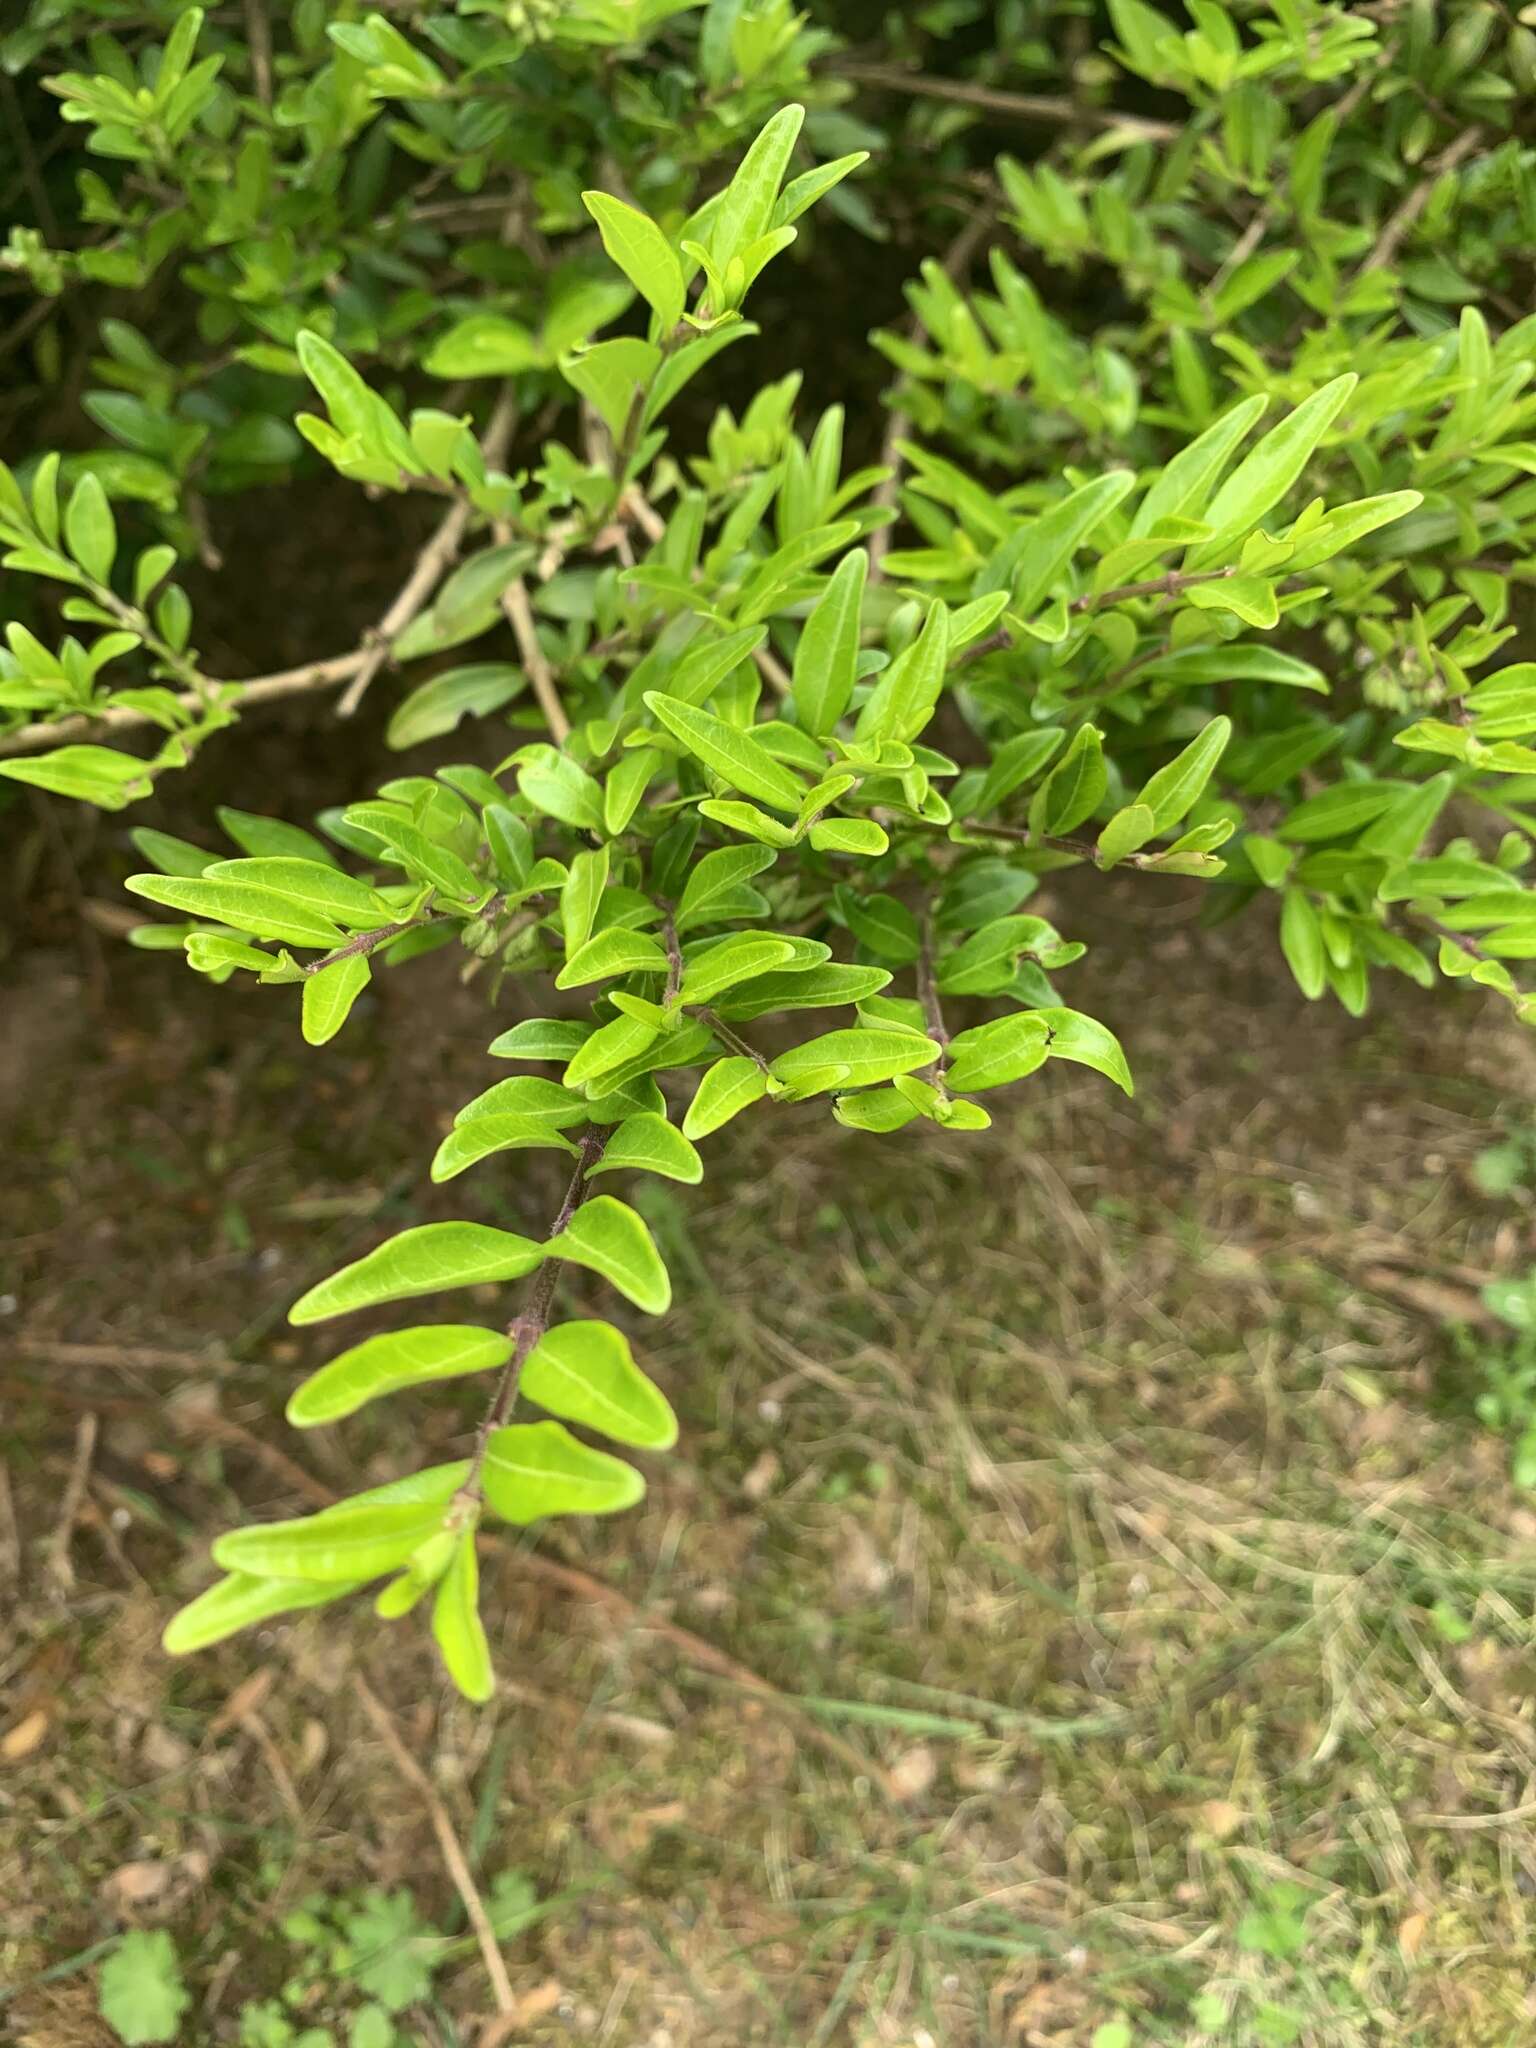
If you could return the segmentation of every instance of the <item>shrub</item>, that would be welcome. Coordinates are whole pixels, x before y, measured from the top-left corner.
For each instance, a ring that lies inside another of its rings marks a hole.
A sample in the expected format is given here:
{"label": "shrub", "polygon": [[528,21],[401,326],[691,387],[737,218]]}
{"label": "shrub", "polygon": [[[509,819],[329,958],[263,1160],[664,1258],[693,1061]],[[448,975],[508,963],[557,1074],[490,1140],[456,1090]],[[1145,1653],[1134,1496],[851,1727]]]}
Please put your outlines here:
{"label": "shrub", "polygon": [[[1536,158],[1520,132],[1536,39],[1497,8],[1188,0],[1189,27],[1140,2],[952,8],[868,62],[778,0],[467,0],[395,16],[300,2],[278,36],[257,4],[242,34],[180,5],[38,0],[4,52],[88,129],[74,237],[16,229],[6,259],[44,298],[73,294],[103,346],[82,409],[115,446],[34,457],[0,486],[17,609],[0,678],[5,777],[118,811],[266,697],[340,688],[343,713],[400,668],[390,743],[454,742],[464,757],[311,822],[222,812],[226,848],[137,828],[133,894],[174,914],[134,934],[216,981],[293,989],[304,1039],[329,1042],[374,974],[449,945],[488,992],[575,991],[490,1040],[512,1071],[461,1108],[430,1169],[443,1182],[521,1148],[566,1155],[566,1200],[535,1236],[460,1220],[408,1228],[302,1296],[299,1326],[480,1282],[519,1283],[506,1328],[414,1322],[346,1348],[293,1393],[290,1422],[327,1424],[390,1392],[479,1373],[489,1387],[470,1453],[298,1520],[231,1531],[213,1546],[227,1575],[170,1623],[173,1651],[385,1581],[376,1609],[397,1616],[428,1594],[445,1665],[471,1698],[494,1683],[477,1609],[476,1525],[623,1509],[643,1491],[639,1471],[566,1427],[664,1452],[677,1423],[614,1322],[556,1319],[562,1269],[584,1267],[647,1315],[667,1310],[671,1282],[645,1222],[604,1176],[702,1177],[700,1145],[738,1117],[807,1104],[860,1131],[984,1130],[999,1092],[1064,1059],[1132,1089],[1120,1042],[1055,984],[1085,948],[1028,906],[1043,877],[1067,868],[1198,879],[1211,909],[1276,937],[1304,994],[1364,1012],[1377,973],[1473,982],[1536,1015],[1516,976],[1536,948],[1531,856],[1536,664],[1506,660],[1536,525],[1536,319],[1518,313],[1536,201]],[[361,646],[241,684],[209,672],[177,566],[207,546],[205,499],[284,483],[318,460],[367,493],[430,494],[442,517]],[[748,312],[801,233],[874,236],[884,206],[927,235],[962,192],[961,234],[910,288],[911,323],[874,339],[897,373],[881,461],[845,460],[845,408],[801,420],[795,374],[691,428],[722,352],[764,343]],[[852,89],[898,96],[901,147],[845,106]],[[990,116],[1022,123],[1040,147],[984,168]]]}

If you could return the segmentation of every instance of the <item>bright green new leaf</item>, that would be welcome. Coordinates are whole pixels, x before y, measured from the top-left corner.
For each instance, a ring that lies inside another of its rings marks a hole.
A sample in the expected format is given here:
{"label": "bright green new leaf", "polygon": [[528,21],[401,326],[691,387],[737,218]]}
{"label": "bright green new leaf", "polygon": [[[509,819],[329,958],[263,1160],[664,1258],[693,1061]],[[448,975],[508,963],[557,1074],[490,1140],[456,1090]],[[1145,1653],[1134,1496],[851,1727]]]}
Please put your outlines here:
{"label": "bright green new leaf", "polygon": [[127,877],[124,887],[149,900],[190,915],[223,923],[258,937],[295,945],[330,950],[344,943],[344,932],[330,919],[284,897],[238,883],[208,879],[147,874]]}
{"label": "bright green new leaf", "polygon": [[479,1575],[474,1530],[467,1527],[458,1537],[451,1561],[438,1586],[433,1608],[432,1631],[448,1674],[462,1695],[478,1704],[488,1700],[495,1689],[489,1648],[479,1610]]}
{"label": "bright green new leaf", "polygon": [[668,963],[667,956],[661,945],[647,934],[623,927],[610,926],[578,946],[555,978],[555,986],[562,990],[637,972],[666,973]]}
{"label": "bright green new leaf", "polygon": [[442,1527],[445,1509],[438,1503],[351,1501],[306,1517],[226,1532],[216,1538],[211,1548],[215,1562],[228,1571],[336,1583],[365,1581],[400,1566],[414,1550]]}
{"label": "bright green new leaf", "polygon": [[824,819],[811,826],[808,835],[811,846],[818,851],[844,854],[865,858],[875,858],[889,849],[889,838],[883,827],[873,820],[844,818]]}
{"label": "bright green new leaf", "polygon": [[946,1073],[947,1085],[959,1092],[978,1092],[1008,1084],[1032,1073],[1045,1062],[1050,1045],[1051,1029],[1041,1012],[1019,1012],[957,1034],[949,1043]]}
{"label": "bright green new leaf", "polygon": [[1225,483],[1202,517],[1212,530],[1214,538],[1192,549],[1186,563],[1191,570],[1210,565],[1231,549],[1233,538],[1249,533],[1294,484],[1360,380],[1351,371],[1336,378],[1300,404],[1259,441]]}
{"label": "bright green new leaf", "polygon": [[1101,830],[1097,843],[1098,865],[1107,870],[1138,850],[1157,834],[1156,816],[1149,805],[1138,802],[1124,807],[1113,814]]}
{"label": "bright green new leaf", "polygon": [[528,1398],[558,1416],[638,1448],[669,1450],[678,1438],[676,1417],[662,1393],[635,1363],[626,1337],[610,1324],[592,1319],[558,1324],[542,1337],[524,1364],[520,1388]]}
{"label": "bright green new leaf", "polygon": [[856,683],[861,624],[861,610],[868,566],[868,553],[862,547],[849,552],[839,564],[806,621],[794,654],[793,672],[793,700],[797,718],[808,732],[819,735],[831,732],[848,707]]}
{"label": "bright green new leaf", "polygon": [[741,255],[768,230],[784,175],[804,120],[804,107],[792,103],[775,114],[758,134],[728,186],[714,205],[710,222],[709,248],[717,268],[724,274],[733,256]]}
{"label": "bright green new leaf", "polygon": [[339,1355],[306,1379],[291,1395],[285,1412],[293,1427],[308,1428],[342,1419],[373,1400],[404,1388],[495,1368],[505,1363],[512,1353],[512,1341],[499,1331],[464,1325],[432,1325],[414,1327],[369,1338]]}
{"label": "bright green new leaf", "polygon": [[704,1072],[683,1122],[683,1134],[691,1140],[709,1135],[764,1096],[767,1088],[767,1073],[756,1062],[744,1056],[731,1056],[718,1061]]}
{"label": "bright green new leaf", "polygon": [[1134,1094],[1134,1086],[1127,1061],[1117,1038],[1099,1021],[1069,1008],[1049,1007],[1034,1013],[1046,1024],[1050,1033],[1049,1055],[1086,1065],[1111,1078],[1128,1096]]}
{"label": "bright green new leaf", "polygon": [[180,1656],[204,1649],[245,1628],[275,1616],[326,1603],[345,1596],[367,1582],[363,1579],[330,1583],[309,1579],[283,1578],[236,1571],[220,1579],[175,1614],[163,1632],[162,1645],[169,1656]]}
{"label": "bright green new leaf", "polygon": [[711,1003],[717,995],[741,982],[784,965],[795,956],[795,941],[768,933],[752,932],[735,934],[693,953],[686,963],[680,995],[683,1005]]}
{"label": "bright green new leaf", "polygon": [[435,1183],[446,1182],[486,1158],[509,1149],[554,1149],[575,1156],[578,1148],[560,1136],[557,1128],[550,1120],[495,1113],[477,1115],[456,1126],[443,1138],[432,1161],[431,1178]]}
{"label": "bright green new leaf", "polygon": [[1287,887],[1282,895],[1279,933],[1282,951],[1300,990],[1308,1000],[1318,1000],[1326,987],[1326,956],[1320,919],[1310,897],[1300,887]]}
{"label": "bright green new leaf", "polygon": [[261,890],[346,928],[369,929],[391,921],[395,913],[388,901],[367,885],[330,864],[290,857],[219,860],[205,871],[209,880]]}
{"label": "bright green new leaf", "polygon": [[542,1247],[547,1256],[575,1262],[603,1276],[646,1314],[664,1314],[671,1301],[671,1282],[647,1225],[631,1207],[611,1196],[599,1195],[588,1199],[574,1214],[564,1230]]}
{"label": "bright green new leaf", "polygon": [[664,335],[680,321],[686,297],[681,265],[659,227],[646,214],[603,192],[585,191],[581,201],[596,222],[607,254],[656,312]]}
{"label": "bright green new leaf", "polygon": [[327,1043],[340,1031],[355,1002],[369,983],[371,971],[367,955],[355,954],[336,961],[307,978],[303,985],[301,1008],[302,1035],[307,1043],[318,1046]]}
{"label": "bright green new leaf", "polygon": [[512,1425],[495,1431],[488,1440],[484,1472],[486,1504],[502,1519],[522,1526],[553,1515],[614,1513],[637,1503],[645,1491],[643,1476],[626,1462],[579,1442],[557,1421]]}
{"label": "bright green new leaf", "polygon": [[642,1170],[691,1185],[702,1180],[703,1168],[698,1153],[685,1135],[660,1114],[648,1112],[627,1117],[616,1126],[598,1163],[588,1170],[588,1179],[616,1170]]}
{"label": "bright green new leaf", "polygon": [[[854,1088],[874,1085],[931,1065],[941,1056],[941,1046],[921,1033],[853,1027],[836,1030],[792,1048],[770,1063],[774,1080],[797,1091],[814,1079],[816,1093],[833,1086]],[[834,1080],[822,1080],[823,1073],[834,1073]]]}
{"label": "bright green new leaf", "polygon": [[1188,746],[1149,779],[1135,800],[1136,805],[1151,810],[1155,833],[1165,832],[1185,816],[1205,788],[1230,739],[1232,728],[1230,718],[1219,716],[1211,720]]}
{"label": "bright green new leaf", "polygon": [[803,792],[801,785],[761,744],[744,731],[707,712],[655,691],[645,693],[644,703],[654,716],[716,775],[748,796],[790,812],[798,809]]}
{"label": "bright green new leaf", "polygon": [[64,517],[65,538],[73,556],[96,582],[104,585],[108,583],[115,558],[117,542],[115,522],[99,476],[88,470],[75,486],[67,505]]}
{"label": "bright green new leaf", "polygon": [[543,1246],[514,1233],[471,1222],[432,1223],[407,1229],[307,1291],[289,1310],[289,1321],[296,1325],[313,1323],[371,1305],[430,1293],[446,1288],[513,1279],[532,1271],[545,1257]]}

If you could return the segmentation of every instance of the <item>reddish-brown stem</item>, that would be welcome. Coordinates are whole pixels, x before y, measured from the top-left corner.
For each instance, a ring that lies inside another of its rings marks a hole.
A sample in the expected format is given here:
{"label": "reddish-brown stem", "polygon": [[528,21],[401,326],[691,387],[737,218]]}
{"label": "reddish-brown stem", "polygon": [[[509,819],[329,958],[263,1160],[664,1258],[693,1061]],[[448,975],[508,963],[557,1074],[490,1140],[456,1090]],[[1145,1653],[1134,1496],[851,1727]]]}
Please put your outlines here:
{"label": "reddish-brown stem", "polygon": [[[564,1260],[546,1257],[538,1270],[525,1307],[507,1326],[515,1345],[477,1432],[470,1468],[456,1499],[476,1503],[489,1437],[505,1421],[515,1402],[524,1363],[546,1332]],[[561,1207],[549,1231],[547,1241],[557,1240],[588,1196],[587,1177],[602,1155],[610,1134],[607,1127],[589,1126],[581,1138],[578,1162]]]}

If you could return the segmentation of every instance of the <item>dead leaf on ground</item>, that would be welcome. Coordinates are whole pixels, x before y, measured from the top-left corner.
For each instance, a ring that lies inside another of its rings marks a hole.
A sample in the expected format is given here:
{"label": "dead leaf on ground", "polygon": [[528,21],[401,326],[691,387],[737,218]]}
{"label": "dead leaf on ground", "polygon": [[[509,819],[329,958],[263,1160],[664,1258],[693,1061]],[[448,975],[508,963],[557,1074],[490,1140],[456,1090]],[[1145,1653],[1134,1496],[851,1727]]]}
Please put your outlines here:
{"label": "dead leaf on ground", "polygon": [[50,1716],[46,1709],[39,1708],[28,1714],[10,1728],[0,1740],[0,1758],[8,1764],[22,1761],[41,1746],[50,1725]]}

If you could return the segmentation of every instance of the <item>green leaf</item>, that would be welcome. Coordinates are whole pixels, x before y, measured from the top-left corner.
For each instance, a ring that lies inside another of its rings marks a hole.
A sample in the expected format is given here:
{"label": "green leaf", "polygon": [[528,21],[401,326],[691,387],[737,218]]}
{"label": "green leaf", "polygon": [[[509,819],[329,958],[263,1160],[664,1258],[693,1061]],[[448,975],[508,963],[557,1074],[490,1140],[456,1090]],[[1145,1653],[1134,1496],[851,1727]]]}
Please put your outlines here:
{"label": "green leaf", "polygon": [[691,1140],[707,1136],[764,1096],[767,1089],[767,1073],[754,1061],[744,1056],[731,1056],[715,1062],[703,1075],[683,1122],[683,1134]]}
{"label": "green leaf", "polygon": [[796,648],[793,666],[793,703],[798,722],[809,732],[820,736],[832,731],[849,706],[857,677],[862,605],[868,565],[868,553],[860,547],[843,557],[807,619]]}
{"label": "green leaf", "polygon": [[1018,956],[1056,938],[1050,925],[1044,920],[1028,915],[1010,915],[987,922],[940,962],[937,985],[945,994],[980,995],[999,993],[1010,983]]}
{"label": "green leaf", "polygon": [[489,1699],[495,1688],[489,1648],[479,1610],[479,1579],[474,1529],[468,1527],[459,1535],[451,1561],[439,1584],[434,1602],[432,1630],[448,1674],[461,1694],[478,1704]]}
{"label": "green leaf", "polygon": [[386,743],[393,749],[404,750],[452,731],[466,715],[483,716],[499,708],[524,690],[526,679],[522,669],[505,663],[477,663],[441,672],[409,693],[392,714],[386,730]]}
{"label": "green leaf", "polygon": [[796,955],[795,941],[769,933],[749,932],[732,935],[693,953],[687,960],[679,998],[685,1006],[711,1002],[717,995],[743,981],[784,965]]}
{"label": "green leaf", "polygon": [[106,810],[120,810],[133,800],[148,794],[153,785],[149,764],[129,754],[94,745],[69,745],[35,758],[0,761],[0,776],[85,802]]}
{"label": "green leaf", "polygon": [[1194,548],[1186,560],[1192,570],[1208,565],[1230,549],[1233,539],[1252,530],[1294,484],[1356,386],[1359,377],[1353,371],[1337,377],[1307,399],[1259,441],[1220,490],[1203,516],[1214,538]]}
{"label": "green leaf", "polygon": [[797,811],[804,788],[762,745],[745,732],[710,713],[653,691],[645,693],[644,702],[653,715],[712,771],[733,788],[784,811]]}
{"label": "green leaf", "polygon": [[679,1434],[675,1415],[662,1393],[634,1362],[627,1339],[606,1321],[584,1320],[558,1324],[542,1337],[524,1364],[520,1388],[528,1398],[558,1416],[635,1447],[663,1450],[673,1447]]}
{"label": "green leaf", "polygon": [[525,750],[518,767],[518,785],[523,796],[537,810],[577,829],[600,833],[603,827],[602,790],[595,780],[571,758],[553,747],[540,744]]}
{"label": "green leaf", "polygon": [[289,1398],[285,1417],[296,1428],[308,1428],[340,1420],[373,1400],[404,1388],[499,1367],[512,1355],[512,1341],[501,1332],[468,1325],[417,1326],[369,1338],[339,1355],[306,1379]]}
{"label": "green leaf", "polygon": [[1098,1020],[1067,1008],[1049,1007],[1033,1013],[1043,1020],[1051,1034],[1049,1053],[1052,1058],[1062,1058],[1091,1067],[1111,1079],[1129,1096],[1134,1094],[1134,1086],[1129,1068],[1118,1039]]}
{"label": "green leaf", "polygon": [[302,1036],[311,1045],[325,1044],[340,1031],[353,1005],[369,982],[371,971],[366,955],[358,954],[334,962],[304,981],[301,1000]]}
{"label": "green leaf", "polygon": [[1379,782],[1351,782],[1338,784],[1295,806],[1272,834],[1281,841],[1311,843],[1346,836],[1393,806],[1402,794],[1402,784]]}
{"label": "green leaf", "polygon": [[943,602],[934,602],[917,637],[882,674],[860,712],[855,728],[857,739],[906,742],[915,738],[929,722],[942,690],[949,649],[949,613]]}
{"label": "green leaf", "polygon": [[601,191],[586,191],[581,194],[583,204],[596,222],[606,252],[656,313],[664,335],[676,326],[681,318],[686,298],[682,268],[662,231],[646,214]]}
{"label": "green leaf", "polygon": [[1214,717],[1180,753],[1147,781],[1134,803],[1152,812],[1155,833],[1162,833],[1181,820],[1202,793],[1230,739],[1232,728],[1230,718],[1222,716]]}
{"label": "green leaf", "polygon": [[1283,954],[1302,993],[1309,1000],[1319,1000],[1326,985],[1326,955],[1320,919],[1310,897],[1299,887],[1287,887],[1281,896],[1280,941]]}
{"label": "green leaf", "polygon": [[983,817],[993,810],[1017,789],[1037,775],[1055,755],[1065,737],[1065,728],[1045,727],[1013,735],[998,746],[970,811],[971,816]]}
{"label": "green leaf", "polygon": [[473,313],[454,323],[428,349],[421,365],[429,375],[446,378],[490,376],[506,377],[540,365],[546,360],[544,349],[526,327],[501,315],[489,311]]}
{"label": "green leaf", "polygon": [[950,1041],[946,1078],[949,1087],[961,1093],[976,1092],[1008,1084],[1032,1073],[1045,1062],[1050,1048],[1051,1028],[1040,1012],[1019,1012],[959,1033]]}
{"label": "green leaf", "polygon": [[1136,478],[1131,470],[1113,471],[1078,488],[1038,518],[1025,524],[993,554],[976,580],[973,593],[977,596],[1012,587],[1014,610],[1027,615],[1049,591],[1077,549],[1132,489]]}
{"label": "green leaf", "polygon": [[1065,755],[1052,771],[1030,806],[1030,829],[1052,835],[1072,833],[1095,813],[1107,792],[1108,780],[1100,729],[1087,724],[1076,731]]}
{"label": "green leaf", "polygon": [[[937,1042],[919,1033],[852,1027],[830,1032],[788,1050],[770,1063],[774,1080],[796,1090],[814,1082],[812,1092],[824,1092],[828,1087],[867,1087],[928,1066],[939,1058],[942,1049]],[[834,1079],[821,1078],[839,1069]]]}
{"label": "green leaf", "polygon": [[368,930],[393,920],[396,912],[390,903],[369,886],[330,864],[307,859],[282,857],[219,860],[204,871],[208,881],[257,889],[338,926]]}
{"label": "green leaf", "polygon": [[289,1311],[289,1323],[300,1325],[317,1322],[364,1307],[455,1287],[517,1278],[533,1270],[545,1257],[544,1247],[517,1234],[473,1223],[456,1221],[429,1224],[407,1229],[307,1291]]}
{"label": "green leaf", "polygon": [[1172,459],[1147,492],[1130,527],[1130,539],[1144,539],[1160,522],[1177,519],[1202,519],[1211,486],[1242,439],[1265,411],[1268,401],[1261,393],[1239,401]]}
{"label": "green leaf", "polygon": [[635,337],[620,337],[598,343],[561,359],[560,370],[570,384],[589,400],[616,440],[621,441],[638,396],[648,387],[662,360],[660,349]]}
{"label": "green leaf", "polygon": [[920,928],[912,911],[894,897],[881,891],[863,897],[847,896],[845,903],[845,913],[849,927],[861,944],[880,958],[902,966],[918,960],[922,944]]}
{"label": "green leaf", "polygon": [[878,967],[828,962],[804,972],[773,972],[736,986],[717,1007],[720,1015],[728,1020],[746,1021],[759,1016],[786,1011],[853,1005],[889,986],[892,977],[889,971]]}
{"label": "green leaf", "polygon": [[574,1214],[565,1229],[543,1247],[544,1255],[577,1263],[602,1275],[641,1310],[653,1315],[663,1314],[671,1303],[671,1283],[647,1225],[633,1209],[610,1195],[591,1196]]}
{"label": "green leaf", "polygon": [[733,256],[739,256],[765,233],[772,219],[781,184],[804,119],[804,107],[791,103],[774,115],[757,136],[724,192],[715,204],[710,222],[709,247],[717,268],[723,273]]}
{"label": "green leaf", "polygon": [[884,829],[873,820],[845,818],[831,818],[812,824],[808,835],[811,846],[818,851],[846,854],[864,858],[875,858],[889,849],[889,838]]}
{"label": "green leaf", "polygon": [[610,926],[577,947],[555,978],[555,986],[562,990],[637,972],[667,973],[668,957],[661,945],[649,935],[626,927]]}
{"label": "green leaf", "polygon": [[527,1019],[498,1036],[487,1049],[491,1055],[507,1059],[569,1061],[592,1033],[593,1026],[579,1020],[553,1019]]}
{"label": "green leaf", "polygon": [[121,2041],[130,2047],[175,2042],[181,2030],[181,2017],[193,2000],[185,1987],[173,1938],[163,1929],[134,1929],[124,1934],[102,1966],[98,1987],[99,2010]]}
{"label": "green leaf", "polygon": [[336,1583],[265,1576],[236,1572],[221,1578],[175,1614],[162,1635],[162,1645],[168,1655],[180,1656],[204,1649],[241,1630],[269,1618],[339,1599],[363,1584],[364,1580]]}
{"label": "green leaf", "polygon": [[[585,1112],[582,1102],[561,1085],[542,1076],[516,1076],[496,1083],[458,1110],[454,1120],[456,1127],[494,1116],[511,1116],[556,1130],[583,1120]],[[583,1026],[575,1045],[577,1050],[591,1034],[591,1026]]]}
{"label": "green leaf", "polygon": [[433,1159],[430,1177],[434,1183],[446,1182],[487,1157],[511,1149],[554,1149],[576,1157],[577,1148],[559,1135],[555,1126],[549,1121],[509,1114],[480,1114],[454,1127],[442,1140]]}
{"label": "green leaf", "polygon": [[1147,804],[1135,803],[1115,812],[1100,832],[1097,843],[1098,865],[1107,870],[1143,846],[1157,833],[1156,816]]}
{"label": "green leaf", "polygon": [[679,933],[700,925],[722,922],[731,917],[760,915],[768,910],[767,900],[758,892],[745,887],[752,877],[775,865],[776,853],[757,846],[734,846],[718,849],[702,857],[689,872],[675,918]]}
{"label": "green leaf", "polygon": [[190,843],[151,828],[136,827],[128,834],[136,850],[162,873],[175,876],[198,877],[219,857]]}
{"label": "green leaf", "polygon": [[215,1561],[227,1570],[332,1583],[366,1581],[400,1565],[443,1525],[444,1506],[435,1502],[349,1501],[314,1515],[226,1532],[215,1539],[211,1550]]}
{"label": "green leaf", "polygon": [[333,867],[338,865],[334,853],[320,839],[302,828],[282,821],[220,805],[214,812],[223,831],[244,853],[263,858],[294,858],[318,862]]}
{"label": "green leaf", "polygon": [[103,585],[108,584],[116,554],[117,538],[114,519],[100,478],[88,471],[74,487],[64,514],[65,538],[71,554],[96,582]]}
{"label": "green leaf", "polygon": [[623,1119],[609,1137],[600,1161],[588,1170],[588,1180],[606,1172],[621,1170],[642,1170],[688,1184],[697,1184],[703,1177],[702,1161],[687,1137],[658,1113],[644,1113]]}
{"label": "green leaf", "polygon": [[344,934],[333,921],[269,891],[207,878],[173,877],[147,874],[127,877],[124,887],[147,900],[263,938],[327,951],[344,943]]}
{"label": "green leaf", "polygon": [[495,1431],[488,1440],[484,1472],[485,1497],[489,1506],[503,1519],[520,1526],[554,1515],[612,1513],[633,1505],[645,1494],[642,1474],[623,1461],[579,1442],[557,1421],[512,1425]]}
{"label": "green leaf", "polygon": [[389,802],[370,802],[350,806],[346,814],[348,823],[380,839],[396,862],[415,878],[428,883],[452,901],[481,903],[490,893],[489,887],[452,850],[437,844]]}
{"label": "green leaf", "polygon": [[567,879],[561,891],[560,912],[562,939],[568,959],[581,947],[591,934],[601,899],[609,878],[610,850],[606,846],[597,850],[583,850],[574,854],[569,864]]}
{"label": "green leaf", "polygon": [[588,1088],[614,1073],[631,1060],[645,1053],[657,1036],[657,1026],[636,1015],[622,1014],[595,1030],[566,1066],[565,1083],[570,1089]]}

